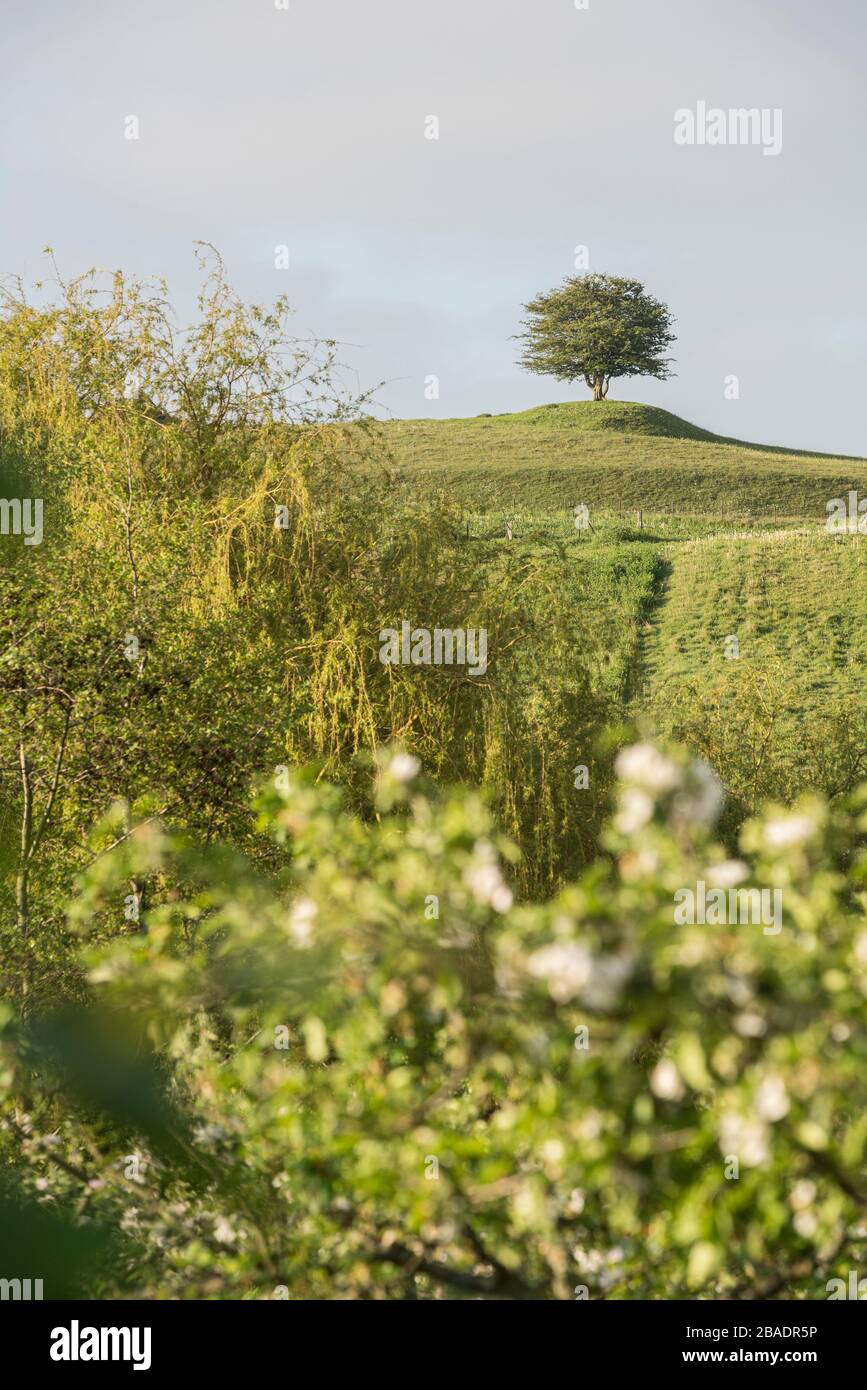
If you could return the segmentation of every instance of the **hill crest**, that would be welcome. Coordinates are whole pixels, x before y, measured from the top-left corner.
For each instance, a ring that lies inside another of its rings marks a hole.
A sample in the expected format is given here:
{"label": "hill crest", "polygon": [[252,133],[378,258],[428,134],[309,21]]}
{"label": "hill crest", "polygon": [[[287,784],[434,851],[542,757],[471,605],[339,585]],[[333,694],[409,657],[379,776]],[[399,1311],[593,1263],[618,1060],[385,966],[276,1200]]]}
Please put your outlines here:
{"label": "hill crest", "polygon": [[663,437],[694,439],[711,442],[722,442],[719,436],[699,427],[664,409],[637,402],[605,400],[553,403],[535,407],[522,411],[474,418],[507,421],[552,429],[587,432],[600,430]]}
{"label": "hill crest", "polygon": [[391,426],[424,429],[458,426],[469,431],[512,427],[546,432],[550,435],[589,436],[608,433],[623,436],[681,440],[807,459],[812,458],[864,464],[864,457],[805,450],[794,446],[755,443],[734,437],[718,435],[660,407],[629,401],[582,401],[545,404],[517,412],[485,413],[471,417],[424,418],[390,421]]}

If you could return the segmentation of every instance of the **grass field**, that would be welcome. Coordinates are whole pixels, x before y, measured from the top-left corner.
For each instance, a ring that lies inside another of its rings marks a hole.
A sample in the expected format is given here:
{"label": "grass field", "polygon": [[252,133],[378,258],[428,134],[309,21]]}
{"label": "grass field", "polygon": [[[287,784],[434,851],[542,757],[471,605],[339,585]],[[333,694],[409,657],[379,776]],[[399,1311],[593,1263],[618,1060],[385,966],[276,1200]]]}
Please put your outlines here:
{"label": "grass field", "polygon": [[[757,446],[717,438],[663,411],[628,403],[579,403],[464,421],[394,422],[387,430],[403,482],[411,488],[439,485],[466,503],[466,540],[479,557],[554,549],[566,556],[575,581],[569,597],[593,619],[592,665],[596,687],[650,732],[668,733],[695,746],[714,762],[733,794],[748,806],[764,795],[789,798],[806,785],[835,794],[867,771],[867,689],[864,679],[867,646],[867,539],[826,533],[826,503],[853,488],[867,494],[867,462]],[[577,530],[573,508],[582,501],[590,508],[590,527]]]}
{"label": "grass field", "polygon": [[733,662],[723,652],[727,636],[738,637],[738,661],[747,665],[784,664],[800,694],[791,714],[796,718],[836,695],[862,694],[867,653],[867,545],[861,536],[832,537],[815,527],[768,533],[714,536],[664,547],[665,592],[644,651],[644,669],[655,693],[670,680],[715,679]]}
{"label": "grass field", "polygon": [[546,406],[512,414],[456,420],[393,421],[383,427],[398,476],[410,486],[445,487],[477,510],[568,509],[582,502],[592,507],[629,511],[639,507],[668,514],[755,518],[824,518],[826,501],[855,488],[867,493],[867,461],[744,443],[718,437],[660,409],[630,402],[580,402]]}

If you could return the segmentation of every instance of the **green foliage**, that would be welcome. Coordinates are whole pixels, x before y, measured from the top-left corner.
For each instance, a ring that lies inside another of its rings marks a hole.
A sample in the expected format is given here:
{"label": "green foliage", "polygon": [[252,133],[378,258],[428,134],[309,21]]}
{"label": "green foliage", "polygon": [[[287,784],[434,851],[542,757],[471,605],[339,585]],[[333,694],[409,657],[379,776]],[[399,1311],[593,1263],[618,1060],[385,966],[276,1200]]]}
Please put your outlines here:
{"label": "green foliage", "polygon": [[[31,1280],[31,1287],[36,1288],[35,1281],[42,1280],[44,1296],[56,1299],[75,1299],[95,1290],[106,1289],[116,1294],[124,1289],[124,1281],[116,1262],[122,1257],[124,1243],[111,1227],[98,1222],[81,1220],[81,1214],[86,1211],[89,1193],[83,1190],[77,1215],[66,1203],[56,1204],[39,1197],[35,1199],[8,1179],[0,1189],[0,1221],[2,1225],[4,1278]],[[9,1122],[12,1133],[17,1133],[13,1122]],[[27,1131],[20,1131],[27,1144]]]}
{"label": "green foliage", "polygon": [[[350,404],[338,389],[333,344],[302,344],[287,336],[287,306],[245,307],[228,288],[220,262],[208,257],[199,320],[187,331],[176,328],[163,286],[89,276],[57,287],[35,307],[13,286],[0,319],[0,452],[10,484],[45,497],[45,540],[32,548],[7,535],[0,567],[0,932],[8,992],[31,1002],[80,994],[82,986],[62,916],[71,880],[143,816],[160,817],[200,838],[224,838],[273,863],[273,848],[256,831],[247,806],[250,784],[279,766],[317,761],[322,774],[343,779],[358,810],[372,815],[361,758],[398,736],[435,774],[484,786],[500,820],[526,851],[517,875],[523,890],[549,891],[592,856],[610,781],[610,752],[599,758],[593,806],[574,796],[571,768],[593,749],[607,712],[605,693],[592,688],[599,639],[583,606],[574,604],[568,557],[550,545],[517,557],[483,555],[465,537],[458,508],[447,498],[408,497],[379,462],[380,440],[361,399]],[[384,667],[378,633],[404,620],[427,627],[484,627],[489,636],[489,669],[477,680],[460,668]],[[134,930],[137,916],[166,889],[154,877],[129,881],[129,904],[103,923],[106,934]],[[115,802],[130,807],[128,820],[94,837],[91,828]]]}
{"label": "green foliage", "polygon": [[525,347],[520,362],[527,370],[570,382],[583,379],[594,392],[594,400],[604,400],[613,377],[650,376],[663,380],[671,375],[665,351],[675,339],[669,310],[646,291],[639,281],[595,273],[567,279],[559,289],[543,293],[524,306],[527,314],[521,339]]}
{"label": "green foliage", "polygon": [[[831,813],[817,800],[749,822],[736,865],[713,842],[711,823],[719,802],[707,770],[642,746],[624,755],[618,812],[606,836],[613,863],[600,861],[548,903],[515,905],[507,883],[515,856],[473,791],[437,795],[405,753],[379,759],[374,822],[350,815],[340,792],[304,774],[262,791],[257,812],[286,865],[274,874],[228,848],[202,849],[148,821],[86,872],[71,910],[93,993],[85,1040],[106,1029],[104,1049],[69,1040],[70,1020],[50,1026],[67,1084],[55,1084],[56,1062],[7,1021],[3,1065],[6,1128],[23,1132],[15,1157],[22,1189],[71,1212],[86,1194],[90,1220],[118,1226],[129,1242],[103,1292],[179,1298],[570,1298],[584,1285],[590,1297],[824,1297],[824,1283],[858,1257],[865,1152],[867,940],[864,916],[866,790]],[[768,936],[759,925],[675,925],[674,892],[713,879],[782,889],[782,931]],[[147,932],[99,943],[99,924],[130,878],[156,872],[184,888],[147,912]],[[124,1074],[116,1019],[163,1071]]]}

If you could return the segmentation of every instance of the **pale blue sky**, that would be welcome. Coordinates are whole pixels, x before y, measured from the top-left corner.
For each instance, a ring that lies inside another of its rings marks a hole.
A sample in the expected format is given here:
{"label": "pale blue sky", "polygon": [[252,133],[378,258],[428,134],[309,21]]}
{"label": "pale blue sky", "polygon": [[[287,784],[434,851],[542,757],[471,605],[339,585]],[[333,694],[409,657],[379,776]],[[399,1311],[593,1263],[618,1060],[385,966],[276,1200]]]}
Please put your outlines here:
{"label": "pale blue sky", "polygon": [[[573,272],[574,246],[588,244],[593,269],[636,276],[669,304],[677,319],[676,378],[668,383],[617,381],[611,397],[652,401],[723,434],[867,455],[863,376],[867,345],[867,277],[864,270],[867,19],[863,0],[591,0],[586,13],[567,0],[292,0],[282,12],[269,0],[3,0],[3,83],[0,92],[0,269],[36,277],[47,242],[68,274],[94,263],[168,277],[185,305],[195,284],[194,238],[217,244],[241,293],[261,300],[286,291],[297,309],[297,331],[341,338],[362,386],[386,379],[378,399],[397,416],[457,415],[504,411],[588,393],[523,373],[514,363],[521,302]],[[783,108],[783,150],[776,159],[753,147],[678,147],[673,140],[674,111],[704,100],[711,106]],[[726,401],[722,384],[729,373],[740,377],[741,400]],[[139,141],[124,140],[124,118],[133,113],[142,123]],[[274,269],[274,247],[290,246],[290,270]],[[440,400],[424,399],[427,375],[440,377]],[[424,139],[425,116],[440,119],[440,140]]]}

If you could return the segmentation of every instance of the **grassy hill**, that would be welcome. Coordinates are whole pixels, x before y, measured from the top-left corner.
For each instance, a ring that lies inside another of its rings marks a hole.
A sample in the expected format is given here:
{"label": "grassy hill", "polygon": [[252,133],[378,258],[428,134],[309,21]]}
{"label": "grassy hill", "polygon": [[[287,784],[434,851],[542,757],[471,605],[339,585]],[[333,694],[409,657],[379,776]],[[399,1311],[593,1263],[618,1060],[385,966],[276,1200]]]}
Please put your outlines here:
{"label": "grassy hill", "polygon": [[[603,516],[591,531],[577,532],[563,513],[519,512],[511,542],[490,513],[472,516],[468,546],[479,562],[495,552],[509,557],[517,580],[528,555],[549,550],[565,557],[571,577],[568,597],[583,613],[586,661],[596,690],[649,735],[669,736],[702,754],[718,772],[732,797],[732,830],[743,814],[767,800],[790,802],[806,787],[834,796],[867,777],[867,696],[863,676],[867,661],[867,538],[855,535],[829,536],[820,522],[745,527],[714,519],[648,514],[643,532]],[[535,638],[549,630],[551,615],[540,609]]]}
{"label": "grassy hill", "polygon": [[[867,495],[867,460],[804,452],[721,438],[665,411],[628,401],[547,405],[523,412],[461,420],[392,422],[384,428],[398,472],[408,489],[440,487],[467,503],[466,540],[471,553],[483,564],[495,553],[508,558],[516,574],[531,555],[552,550],[565,557],[578,603],[594,635],[587,654],[596,687],[652,732],[669,734],[706,755],[744,809],[768,797],[788,800],[807,785],[833,795],[867,774],[867,697],[862,676],[867,660],[867,568],[862,537],[827,535],[826,503],[852,489]],[[589,505],[592,529],[576,530],[572,508],[581,501]],[[737,636],[740,654],[728,660],[725,638]],[[644,511],[644,529],[635,528],[635,509]],[[513,540],[505,539],[505,520],[512,524]]]}
{"label": "grassy hill", "polygon": [[824,519],[826,501],[855,488],[867,493],[867,461],[747,443],[717,436],[665,411],[639,403],[609,401],[554,404],[515,413],[454,420],[393,421],[383,426],[396,470],[409,486],[440,486],[454,493],[478,510],[569,509],[579,502],[607,510],[642,508],[667,514],[737,516],[769,521],[779,517]]}

